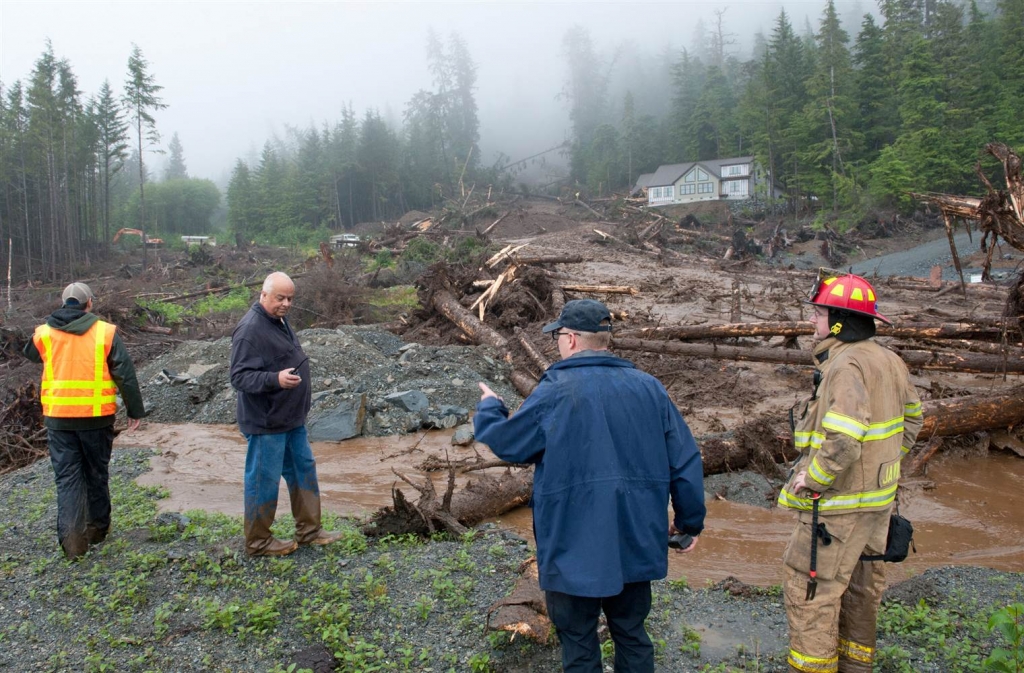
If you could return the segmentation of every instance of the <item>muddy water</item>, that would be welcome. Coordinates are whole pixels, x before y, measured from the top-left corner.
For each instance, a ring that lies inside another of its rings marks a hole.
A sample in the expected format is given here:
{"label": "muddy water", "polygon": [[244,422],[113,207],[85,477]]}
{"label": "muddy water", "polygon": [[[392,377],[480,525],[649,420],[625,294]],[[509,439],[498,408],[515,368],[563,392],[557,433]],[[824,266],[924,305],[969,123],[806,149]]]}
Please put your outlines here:
{"label": "muddy water", "polygon": [[[932,461],[926,480],[909,481],[901,496],[901,512],[914,522],[917,551],[904,564],[888,565],[890,582],[901,580],[928,567],[944,565],[982,565],[1004,570],[1024,571],[1024,468],[1024,459],[994,453],[985,459],[942,458]],[[171,495],[160,503],[165,511],[203,509],[237,515],[242,513],[242,484],[246,442],[233,426],[147,424],[140,432],[120,436],[115,445],[157,447],[162,454],[152,460],[153,470],[138,479],[141,484],[164,486]],[[450,433],[434,432],[399,437],[363,438],[337,443],[314,443],[324,508],[345,515],[363,515],[391,502],[391,488],[398,480],[392,469],[417,479],[421,478],[415,467],[430,455],[452,458],[493,457],[483,445],[466,448],[450,446]],[[686,577],[693,586],[734,576],[750,584],[769,585],[780,582],[780,559],[793,524],[791,513],[716,500],[708,503],[707,529],[693,554],[670,554],[670,579]],[[524,508],[506,514],[498,522],[531,537],[531,513]],[[282,487],[280,511],[287,511],[287,495]],[[445,477],[439,474],[434,477],[440,488]]]}

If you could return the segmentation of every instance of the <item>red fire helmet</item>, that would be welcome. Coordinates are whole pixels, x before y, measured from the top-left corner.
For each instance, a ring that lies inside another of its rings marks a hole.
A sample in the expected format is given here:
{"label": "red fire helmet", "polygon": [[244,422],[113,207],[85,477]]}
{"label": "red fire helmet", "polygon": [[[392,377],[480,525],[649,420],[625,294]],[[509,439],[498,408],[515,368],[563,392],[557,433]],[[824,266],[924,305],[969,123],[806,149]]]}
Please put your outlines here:
{"label": "red fire helmet", "polygon": [[813,305],[843,310],[877,319],[891,326],[893,322],[877,312],[877,298],[873,286],[862,277],[852,274],[847,275],[819,277],[819,281],[812,294],[812,298],[807,302]]}

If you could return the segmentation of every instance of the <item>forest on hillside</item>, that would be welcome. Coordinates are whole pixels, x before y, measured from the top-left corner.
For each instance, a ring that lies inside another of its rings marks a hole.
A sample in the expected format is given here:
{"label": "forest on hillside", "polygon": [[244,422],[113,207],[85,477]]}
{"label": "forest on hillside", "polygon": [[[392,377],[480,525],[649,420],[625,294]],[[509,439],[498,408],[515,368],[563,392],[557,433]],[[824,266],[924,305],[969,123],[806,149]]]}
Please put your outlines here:
{"label": "forest on hillside", "polygon": [[[569,171],[545,183],[528,184],[517,177],[530,160],[501,155],[492,163],[482,161],[476,92],[477,66],[462,36],[427,34],[426,55],[431,81],[405,103],[401,120],[385,119],[377,109],[342,108],[338,119],[307,128],[294,128],[266,142],[258,157],[236,159],[226,193],[228,233],[236,240],[305,245],[360,222],[394,219],[410,209],[428,210],[473,190],[570,190],[594,198],[628,190],[640,175],[668,163],[753,155],[786,192],[785,206],[847,229],[882,209],[907,211],[915,207],[907,192],[975,193],[981,187],[973,169],[988,141],[1024,148],[1024,121],[1018,107],[1024,96],[1024,0],[998,0],[991,6],[941,0],[880,0],[877,13],[844,22],[828,0],[817,23],[797,29],[783,10],[768,33],[743,40],[754,47],[741,57],[724,8],[711,26],[699,24],[687,48],[650,53],[645,45],[600,47],[584,27],[571,27],[562,38],[563,88],[553,93],[569,112],[564,145]],[[222,197],[213,183],[189,177],[181,144],[172,136],[165,175],[152,175],[147,166],[154,152],[164,152],[153,114],[164,107],[162,90],[138,46],[131,55],[120,95],[107,82],[92,96],[78,90],[72,65],[47,45],[25,82],[0,83],[0,247],[19,261],[15,277],[61,279],[72,275],[75,263],[106,248],[119,227],[139,227],[153,236],[205,233],[213,227]]]}

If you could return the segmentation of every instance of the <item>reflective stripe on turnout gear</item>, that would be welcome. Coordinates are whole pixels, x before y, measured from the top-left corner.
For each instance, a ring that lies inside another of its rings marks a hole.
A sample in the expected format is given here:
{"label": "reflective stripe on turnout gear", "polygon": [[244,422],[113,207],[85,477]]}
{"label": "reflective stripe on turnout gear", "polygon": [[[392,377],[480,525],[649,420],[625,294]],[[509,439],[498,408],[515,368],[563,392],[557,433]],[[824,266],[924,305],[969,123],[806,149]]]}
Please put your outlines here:
{"label": "reflective stripe on turnout gear", "polygon": [[[898,484],[894,483],[890,486],[880,490],[838,495],[828,498],[822,498],[819,506],[821,510],[830,512],[853,511],[864,508],[878,508],[889,504],[894,501]],[[782,488],[777,503],[783,507],[804,511],[812,511],[812,499],[808,497],[800,497]]]}
{"label": "reflective stripe on turnout gear", "polygon": [[43,360],[44,367],[40,388],[40,397],[44,416],[66,418],[100,417],[114,415],[117,410],[117,390],[106,361],[111,349],[116,328],[111,324],[98,321],[82,335],[69,334],[45,324],[36,328],[34,341]]}
{"label": "reflective stripe on turnout gear", "polygon": [[852,418],[829,410],[825,415],[822,421],[823,428],[841,433],[861,442],[881,440],[903,432],[904,417],[902,416],[878,423],[873,423],[869,425],[865,425]]}
{"label": "reflective stripe on turnout gear", "polygon": [[838,639],[838,651],[839,655],[856,661],[872,665],[874,657],[874,648],[865,646],[858,643],[841,638]]}
{"label": "reflective stripe on turnout gear", "polygon": [[788,659],[788,663],[797,670],[804,671],[808,673],[836,673],[838,670],[838,655],[828,658],[810,657],[790,648]]}

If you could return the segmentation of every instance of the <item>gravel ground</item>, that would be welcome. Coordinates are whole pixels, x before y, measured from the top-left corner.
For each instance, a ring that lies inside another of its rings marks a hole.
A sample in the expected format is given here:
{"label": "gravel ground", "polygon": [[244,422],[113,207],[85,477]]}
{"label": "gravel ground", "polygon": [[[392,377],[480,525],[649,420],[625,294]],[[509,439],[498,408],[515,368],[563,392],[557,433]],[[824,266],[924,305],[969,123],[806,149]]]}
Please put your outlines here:
{"label": "gravel ground", "polygon": [[[515,405],[520,398],[508,380],[510,366],[498,357],[494,350],[485,346],[454,346],[438,347],[406,343],[398,337],[380,328],[344,326],[335,329],[309,329],[298,332],[299,339],[310,360],[314,403],[309,417],[311,422],[327,414],[341,401],[362,393],[366,394],[366,418],[363,435],[381,436],[418,429],[425,418],[442,416],[441,407],[451,405],[471,411],[479,399],[478,381],[487,381],[497,393]],[[144,397],[152,409],[148,419],[157,422],[235,423],[235,393],[229,382],[230,337],[210,342],[186,341],[173,351],[140,367],[138,374]],[[386,401],[384,396],[407,390],[419,390],[427,396],[429,407],[423,414],[405,412]]]}
{"label": "gravel ground", "polygon": [[[365,540],[352,523],[332,518],[327,522],[348,532],[342,541],[325,548],[305,548],[285,559],[248,559],[242,552],[239,520],[219,515],[156,513],[157,491],[136,486],[132,479],[148,469],[149,450],[118,450],[111,465],[115,515],[111,537],[78,563],[64,562],[54,540],[55,503],[51,469],[45,461],[0,479],[0,598],[0,669],[24,671],[282,671],[291,666],[318,671],[558,671],[559,649],[484,631],[488,606],[511,591],[520,563],[532,554],[523,539],[490,525],[463,540]],[[658,671],[785,671],[786,625],[778,588],[756,589],[728,579],[715,586],[690,588],[683,582],[657,582],[648,630],[658,649]],[[925,671],[975,670],[992,645],[983,624],[993,608],[1024,597],[1024,575],[961,567],[932,569],[889,590],[881,619],[880,670]],[[290,519],[284,514],[276,526],[279,535],[290,535]]]}

